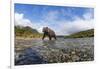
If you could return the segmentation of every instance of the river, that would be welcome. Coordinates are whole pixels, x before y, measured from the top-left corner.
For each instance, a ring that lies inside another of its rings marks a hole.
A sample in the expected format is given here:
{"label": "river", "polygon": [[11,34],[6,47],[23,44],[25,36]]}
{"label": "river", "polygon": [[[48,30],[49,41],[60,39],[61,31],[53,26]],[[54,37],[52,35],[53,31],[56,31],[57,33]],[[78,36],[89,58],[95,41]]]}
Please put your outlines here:
{"label": "river", "polygon": [[15,39],[15,65],[23,65],[36,64],[40,64],[55,63],[71,62],[89,61],[93,61],[94,59],[94,38],[92,37],[90,38],[66,38],[68,39],[61,38],[57,38],[57,40],[50,40],[52,41],[45,39],[47,40],[35,39],[27,39],[29,40],[21,39]]}

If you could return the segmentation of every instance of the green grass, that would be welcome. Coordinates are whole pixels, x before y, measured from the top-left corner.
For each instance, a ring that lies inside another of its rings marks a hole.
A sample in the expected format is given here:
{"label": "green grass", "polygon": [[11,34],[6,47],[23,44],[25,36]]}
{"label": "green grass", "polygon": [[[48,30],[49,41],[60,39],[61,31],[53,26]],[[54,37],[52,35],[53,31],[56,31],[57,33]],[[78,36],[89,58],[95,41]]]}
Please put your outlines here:
{"label": "green grass", "polygon": [[15,26],[15,36],[18,37],[31,38],[41,38],[43,34],[39,33],[37,30],[32,28],[28,26],[25,27],[21,26]]}
{"label": "green grass", "polygon": [[83,31],[72,34],[68,36],[65,36],[65,38],[79,38],[90,37],[94,37],[94,29],[90,29],[90,30]]}

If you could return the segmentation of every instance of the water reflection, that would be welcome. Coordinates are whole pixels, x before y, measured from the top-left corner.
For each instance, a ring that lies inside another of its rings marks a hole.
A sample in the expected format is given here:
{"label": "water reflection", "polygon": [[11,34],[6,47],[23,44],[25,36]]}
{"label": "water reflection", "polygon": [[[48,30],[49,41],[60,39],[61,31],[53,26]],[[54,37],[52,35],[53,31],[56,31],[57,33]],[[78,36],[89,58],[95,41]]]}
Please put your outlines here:
{"label": "water reflection", "polygon": [[47,48],[57,48],[56,44],[56,40],[43,40],[42,44],[43,42],[43,46],[47,46]]}

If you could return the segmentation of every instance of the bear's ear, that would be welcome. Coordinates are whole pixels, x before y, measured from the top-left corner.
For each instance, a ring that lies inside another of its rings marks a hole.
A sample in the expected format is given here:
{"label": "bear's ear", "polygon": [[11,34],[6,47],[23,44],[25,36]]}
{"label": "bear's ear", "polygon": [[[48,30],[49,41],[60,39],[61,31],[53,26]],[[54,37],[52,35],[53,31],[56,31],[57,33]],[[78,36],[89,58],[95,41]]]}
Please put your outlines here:
{"label": "bear's ear", "polygon": [[48,29],[48,27],[44,27],[47,29]]}

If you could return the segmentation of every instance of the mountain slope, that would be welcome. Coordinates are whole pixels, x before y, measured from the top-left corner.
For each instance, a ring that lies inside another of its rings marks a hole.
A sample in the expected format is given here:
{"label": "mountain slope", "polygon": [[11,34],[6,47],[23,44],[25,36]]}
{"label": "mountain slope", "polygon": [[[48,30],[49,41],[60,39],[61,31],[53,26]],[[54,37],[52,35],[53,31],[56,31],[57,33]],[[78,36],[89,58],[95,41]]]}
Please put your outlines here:
{"label": "mountain slope", "polygon": [[25,27],[21,26],[15,26],[15,36],[20,37],[29,37],[33,38],[36,37],[41,37],[42,33],[41,35],[37,30],[32,28],[28,26]]}
{"label": "mountain slope", "polygon": [[90,37],[94,37],[94,29],[90,29],[90,30],[83,31],[75,33],[65,37],[66,38],[79,38]]}

